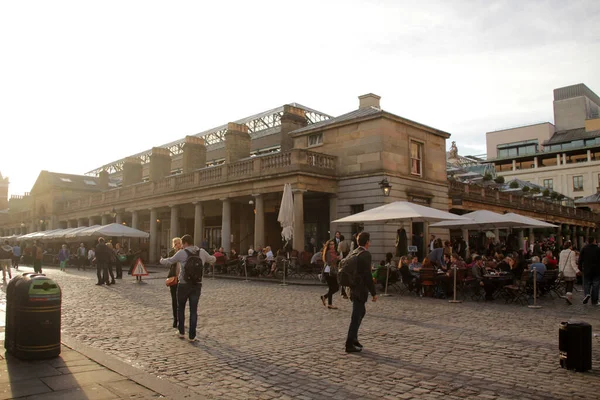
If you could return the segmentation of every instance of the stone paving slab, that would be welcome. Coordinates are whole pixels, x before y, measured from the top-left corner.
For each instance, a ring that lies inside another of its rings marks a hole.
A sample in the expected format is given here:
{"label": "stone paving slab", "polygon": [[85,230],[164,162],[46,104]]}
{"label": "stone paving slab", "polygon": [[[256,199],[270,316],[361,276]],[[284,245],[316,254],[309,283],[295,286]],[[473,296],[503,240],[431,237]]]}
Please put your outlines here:
{"label": "stone paving slab", "polygon": [[192,344],[177,338],[171,326],[170,294],[162,279],[154,279],[138,284],[130,277],[108,287],[96,287],[93,273],[47,270],[48,274],[63,287],[63,337],[98,353],[98,357],[118,358],[122,364],[210,398],[245,399],[268,399],[291,398],[320,399],[442,398],[447,399],[529,399],[596,398],[600,390],[600,351],[598,338],[594,338],[593,371],[578,373],[561,369],[558,364],[558,324],[573,317],[591,322],[594,332],[600,332],[600,307],[580,305],[581,293],[576,294],[576,304],[570,307],[561,299],[541,299],[542,310],[534,310],[501,302],[469,302],[449,305],[447,301],[410,296],[395,296],[368,303],[360,339],[366,349],[360,355],[348,355],[342,351],[352,305],[336,295],[335,302],[340,310],[328,310],[322,306],[319,298],[325,288],[305,286],[280,286],[265,283],[207,279],[204,283],[199,310],[199,343]]}

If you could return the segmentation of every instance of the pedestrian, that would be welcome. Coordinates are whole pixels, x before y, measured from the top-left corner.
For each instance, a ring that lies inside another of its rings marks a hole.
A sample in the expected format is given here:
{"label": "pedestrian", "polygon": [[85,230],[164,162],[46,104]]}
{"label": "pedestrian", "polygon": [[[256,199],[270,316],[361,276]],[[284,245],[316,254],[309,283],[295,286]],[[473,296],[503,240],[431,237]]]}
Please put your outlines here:
{"label": "pedestrian", "polygon": [[337,281],[337,266],[339,258],[336,248],[336,244],[335,239],[328,241],[324,247],[322,253],[322,259],[324,263],[324,274],[328,287],[328,292],[324,295],[320,297],[323,305],[330,309],[338,309],[332,303],[333,296],[339,289],[339,285]]}
{"label": "pedestrian", "polygon": [[84,243],[80,243],[80,245],[77,250],[77,268],[78,270],[83,269],[85,272],[87,258],[86,260],[86,249]]}
{"label": "pedestrian", "polygon": [[[173,328],[177,328],[178,315],[177,308],[178,303],[177,300],[177,289],[178,275],[177,270],[179,267],[179,263],[171,264],[167,278],[174,278],[174,283],[169,287],[171,296],[172,303],[173,321]],[[182,247],[182,243],[181,238],[177,237],[172,239],[172,250],[168,253],[168,257],[173,257]]]}
{"label": "pedestrian", "polygon": [[362,321],[366,313],[366,308],[365,304],[370,293],[372,297],[372,301],[376,302],[378,298],[376,292],[375,286],[371,277],[371,264],[372,258],[371,254],[368,250],[370,246],[370,234],[363,231],[357,237],[358,246],[357,263],[357,275],[359,278],[354,286],[349,287],[351,288],[350,296],[353,306],[351,320],[346,341],[345,350],[348,353],[361,352],[363,347],[358,340],[358,332]]}
{"label": "pedestrian", "polygon": [[583,304],[587,304],[591,297],[592,305],[597,305],[599,300],[600,278],[600,249],[597,244],[595,237],[591,236],[588,239],[588,243],[581,251],[578,262],[578,266],[583,272],[583,277],[584,295]]}
{"label": "pedestrian", "polygon": [[[87,262],[89,266],[93,268],[95,263],[95,251],[93,247],[90,247],[90,248],[87,253]],[[85,267],[84,270],[85,272]]]}
{"label": "pedestrian", "polygon": [[562,274],[562,278],[565,283],[565,296],[562,296],[570,306],[572,303],[572,293],[575,280],[580,271],[577,265],[577,257],[572,248],[572,241],[567,241],[564,245],[564,250],[562,250],[559,256],[559,273]]}
{"label": "pedestrian", "polygon": [[32,248],[33,266],[35,274],[36,273],[42,273],[43,248],[41,244],[41,243],[34,242]]}
{"label": "pedestrian", "polygon": [[70,255],[69,251],[66,244],[63,244],[60,250],[59,249],[58,259],[60,264],[60,268],[61,272],[66,270],[67,263],[69,259]]}
{"label": "pedestrian", "polygon": [[110,260],[108,264],[108,274],[110,278],[110,281],[107,281],[107,285],[113,284],[117,283],[115,281],[115,277],[113,271],[113,266],[115,266],[117,261],[116,255],[113,246],[111,242],[107,242],[106,245],[110,252]]}
{"label": "pedestrian", "polygon": [[127,261],[127,257],[126,252],[121,246],[118,242],[115,244],[115,248],[114,250],[116,259],[115,263],[116,269],[116,279],[122,279],[123,269],[123,263]]}
{"label": "pedestrian", "polygon": [[6,282],[6,274],[8,271],[9,279],[12,279],[11,268],[12,261],[13,257],[13,249],[9,243],[6,239],[4,243],[0,247],[0,268],[2,269],[3,277],[3,281]]}
{"label": "pedestrian", "polygon": [[97,275],[97,281],[96,285],[109,284],[108,277],[108,265],[110,262],[111,254],[112,254],[110,250],[105,243],[105,239],[101,237],[98,240],[98,244],[95,250],[95,257],[93,261],[96,263]]}
{"label": "pedestrian", "polygon": [[[169,258],[161,258],[160,263],[164,265],[175,264],[180,263],[178,274],[177,296],[178,304],[177,311],[178,309],[178,338],[184,338],[185,318],[185,307],[189,299],[190,312],[189,331],[188,341],[192,342],[196,342],[197,311],[202,285],[201,276],[202,266],[207,263],[214,264],[217,259],[213,256],[209,255],[204,249],[201,249],[194,245],[192,236],[186,234],[181,238],[182,244],[182,248],[173,256]],[[186,280],[193,275],[200,279],[195,282]],[[186,266],[190,270],[186,275]],[[195,274],[198,269],[200,271],[200,275]],[[191,265],[188,266],[188,260]]]}
{"label": "pedestrian", "polygon": [[21,249],[17,242],[13,248],[13,258],[12,260],[13,268],[15,268],[15,270],[18,270],[19,263],[21,256]]}

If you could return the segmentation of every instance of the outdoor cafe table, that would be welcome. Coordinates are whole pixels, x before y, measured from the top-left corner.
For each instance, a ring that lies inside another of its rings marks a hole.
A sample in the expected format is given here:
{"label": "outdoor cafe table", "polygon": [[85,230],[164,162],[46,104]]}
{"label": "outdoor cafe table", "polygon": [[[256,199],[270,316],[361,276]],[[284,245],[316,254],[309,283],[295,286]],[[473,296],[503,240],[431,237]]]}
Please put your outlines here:
{"label": "outdoor cafe table", "polygon": [[513,279],[512,274],[508,273],[506,274],[485,274],[483,277],[485,285],[490,285],[493,289],[493,298],[497,298],[501,291],[503,287],[512,283]]}

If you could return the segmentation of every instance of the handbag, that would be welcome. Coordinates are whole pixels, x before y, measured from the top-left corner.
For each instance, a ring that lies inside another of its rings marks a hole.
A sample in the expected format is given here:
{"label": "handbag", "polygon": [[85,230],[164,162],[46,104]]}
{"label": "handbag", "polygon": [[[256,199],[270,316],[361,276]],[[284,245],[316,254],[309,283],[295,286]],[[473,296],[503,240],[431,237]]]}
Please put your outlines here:
{"label": "handbag", "polygon": [[174,276],[167,278],[166,281],[165,280],[166,286],[170,287],[178,284],[178,278],[177,276]]}

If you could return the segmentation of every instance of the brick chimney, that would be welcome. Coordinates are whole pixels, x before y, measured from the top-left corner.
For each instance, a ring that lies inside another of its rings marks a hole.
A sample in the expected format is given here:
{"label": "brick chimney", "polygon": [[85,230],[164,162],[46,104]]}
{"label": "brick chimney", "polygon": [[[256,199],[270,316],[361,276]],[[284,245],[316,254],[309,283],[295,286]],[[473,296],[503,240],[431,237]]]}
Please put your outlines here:
{"label": "brick chimney", "polygon": [[283,114],[281,118],[281,151],[286,151],[293,148],[293,138],[289,136],[289,133],[297,129],[307,126],[308,122],[304,110],[290,105],[284,105]]}
{"label": "brick chimney", "polygon": [[152,147],[152,153],[150,157],[149,178],[150,181],[157,181],[171,174],[171,159],[170,152],[168,149],[157,147]]}
{"label": "brick chimney", "polygon": [[3,210],[9,208],[8,192],[9,184],[9,178],[7,177],[3,177],[1,173],[0,174],[0,210]]}
{"label": "brick chimney", "polygon": [[380,109],[380,101],[381,97],[372,93],[371,93],[360,96],[359,97],[359,109],[374,107]]}
{"label": "brick chimney", "polygon": [[122,186],[126,186],[141,182],[142,182],[143,178],[143,167],[139,158],[133,157],[128,157],[124,160],[123,169]]}
{"label": "brick chimney", "polygon": [[194,136],[186,136],[183,148],[183,173],[188,173],[206,166],[206,148],[204,139]]}
{"label": "brick chimney", "polygon": [[226,152],[225,163],[233,163],[239,160],[250,156],[251,146],[251,138],[248,132],[248,127],[244,124],[228,123],[227,132],[225,136],[225,148]]}
{"label": "brick chimney", "polygon": [[109,178],[109,174],[106,170],[102,170],[99,174],[98,176],[99,180],[99,185],[101,189],[106,190],[108,189]]}

